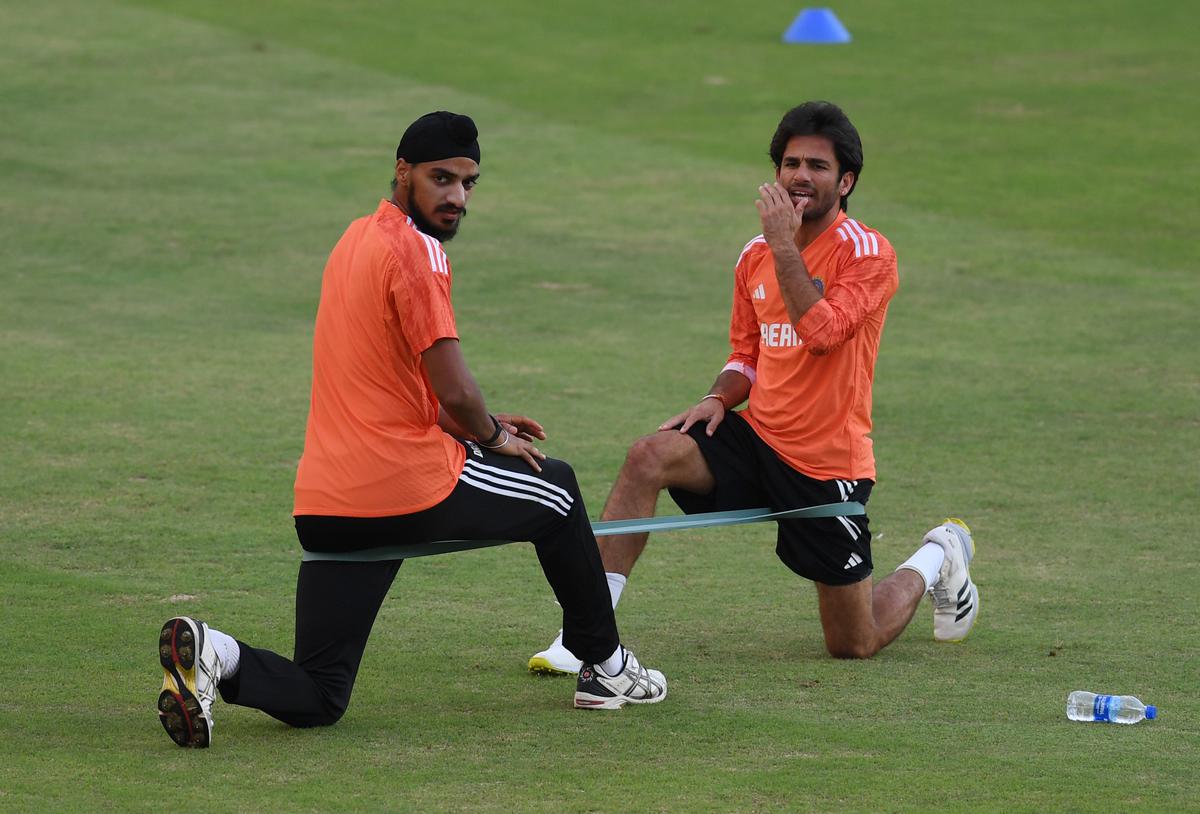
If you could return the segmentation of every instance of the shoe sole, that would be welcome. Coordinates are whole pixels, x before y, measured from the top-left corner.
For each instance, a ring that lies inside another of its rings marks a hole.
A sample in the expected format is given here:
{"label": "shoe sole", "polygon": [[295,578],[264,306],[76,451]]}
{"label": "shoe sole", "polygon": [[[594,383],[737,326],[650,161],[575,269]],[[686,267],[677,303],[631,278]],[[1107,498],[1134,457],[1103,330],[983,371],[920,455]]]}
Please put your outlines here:
{"label": "shoe sole", "polygon": [[572,671],[561,668],[553,664],[547,657],[536,655],[529,660],[528,665],[529,672],[539,675],[548,676],[574,676],[578,674],[578,669]]}
{"label": "shoe sole", "polygon": [[589,693],[576,692],[574,700],[575,709],[593,709],[606,710],[619,709],[626,704],[651,704],[660,702],[666,698],[667,694],[665,686],[663,693],[656,697],[648,699],[637,699],[626,696],[604,697],[595,696]]}
{"label": "shoe sole", "polygon": [[579,709],[609,710],[620,709],[629,700],[622,697],[603,698],[587,694],[576,693],[574,700],[574,708]]}
{"label": "shoe sole", "polygon": [[210,743],[210,728],[195,693],[196,683],[195,664],[199,643],[190,625],[178,618],[167,621],[161,629],[158,644],[160,662],[164,672],[164,681],[157,705],[160,720],[166,732],[177,745],[187,748],[207,748]]}

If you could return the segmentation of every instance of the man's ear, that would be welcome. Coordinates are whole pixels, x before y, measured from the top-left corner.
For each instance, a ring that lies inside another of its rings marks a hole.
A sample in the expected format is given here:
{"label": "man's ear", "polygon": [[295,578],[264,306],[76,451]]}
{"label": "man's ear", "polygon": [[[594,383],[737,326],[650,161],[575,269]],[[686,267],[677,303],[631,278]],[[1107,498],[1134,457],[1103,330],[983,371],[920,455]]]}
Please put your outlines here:
{"label": "man's ear", "polygon": [[412,165],[402,158],[396,161],[395,172],[394,178],[398,187],[403,187],[407,189],[409,185]]}
{"label": "man's ear", "polygon": [[843,173],[839,183],[839,197],[844,197],[853,189],[856,183],[856,174],[852,172]]}

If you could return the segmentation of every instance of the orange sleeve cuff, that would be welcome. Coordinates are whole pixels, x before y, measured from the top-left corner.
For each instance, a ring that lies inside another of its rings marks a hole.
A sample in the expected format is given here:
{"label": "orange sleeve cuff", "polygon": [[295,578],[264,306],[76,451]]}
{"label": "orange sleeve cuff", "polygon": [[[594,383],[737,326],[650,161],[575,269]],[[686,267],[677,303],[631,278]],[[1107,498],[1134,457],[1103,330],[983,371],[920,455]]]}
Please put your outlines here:
{"label": "orange sleeve cuff", "polygon": [[810,345],[823,345],[824,342],[816,341],[829,332],[834,316],[833,310],[827,300],[823,298],[810,307],[795,326],[797,333],[804,343]]}

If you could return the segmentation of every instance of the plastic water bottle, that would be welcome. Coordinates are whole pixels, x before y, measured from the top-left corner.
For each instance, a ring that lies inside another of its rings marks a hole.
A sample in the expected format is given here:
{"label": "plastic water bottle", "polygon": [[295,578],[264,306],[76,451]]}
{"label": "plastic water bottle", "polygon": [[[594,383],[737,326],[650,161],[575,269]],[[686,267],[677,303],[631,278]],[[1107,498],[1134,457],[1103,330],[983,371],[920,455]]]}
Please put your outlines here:
{"label": "plastic water bottle", "polygon": [[1074,691],[1069,694],[1067,701],[1067,716],[1072,721],[1093,721],[1132,724],[1145,719],[1154,719],[1157,715],[1157,708],[1152,705],[1147,706],[1135,697],[1126,695],[1120,696],[1097,694],[1085,691]]}

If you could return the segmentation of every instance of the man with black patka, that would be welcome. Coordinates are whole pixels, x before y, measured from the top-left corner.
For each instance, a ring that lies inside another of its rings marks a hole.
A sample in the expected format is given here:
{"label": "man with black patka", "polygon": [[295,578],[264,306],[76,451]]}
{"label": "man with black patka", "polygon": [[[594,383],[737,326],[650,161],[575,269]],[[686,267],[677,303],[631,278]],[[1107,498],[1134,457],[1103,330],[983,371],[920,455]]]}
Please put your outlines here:
{"label": "man with black patka", "polygon": [[[301,546],[309,552],[342,553],[445,540],[531,540],[545,575],[563,609],[564,644],[582,663],[574,698],[575,707],[610,709],[629,703],[655,703],[667,695],[663,673],[645,668],[620,642],[604,570],[574,473],[566,463],[546,457],[535,444],[546,437],[540,423],[519,414],[491,413],[462,355],[451,298],[451,265],[441,245],[456,235],[481,174],[476,124],[467,116],[440,111],[420,117],[406,130],[397,149],[391,200],[382,200],[374,213],[352,222],[331,253],[325,269],[314,335],[312,392],[304,448],[295,483],[294,519]],[[179,746],[210,746],[216,692],[227,702],[257,708],[293,727],[331,725],[345,713],[364,649],[378,610],[403,561],[322,560],[303,561],[298,575],[294,659],[248,645],[191,617],[172,617],[160,630],[158,645],[164,681],[158,702],[160,721]]]}

